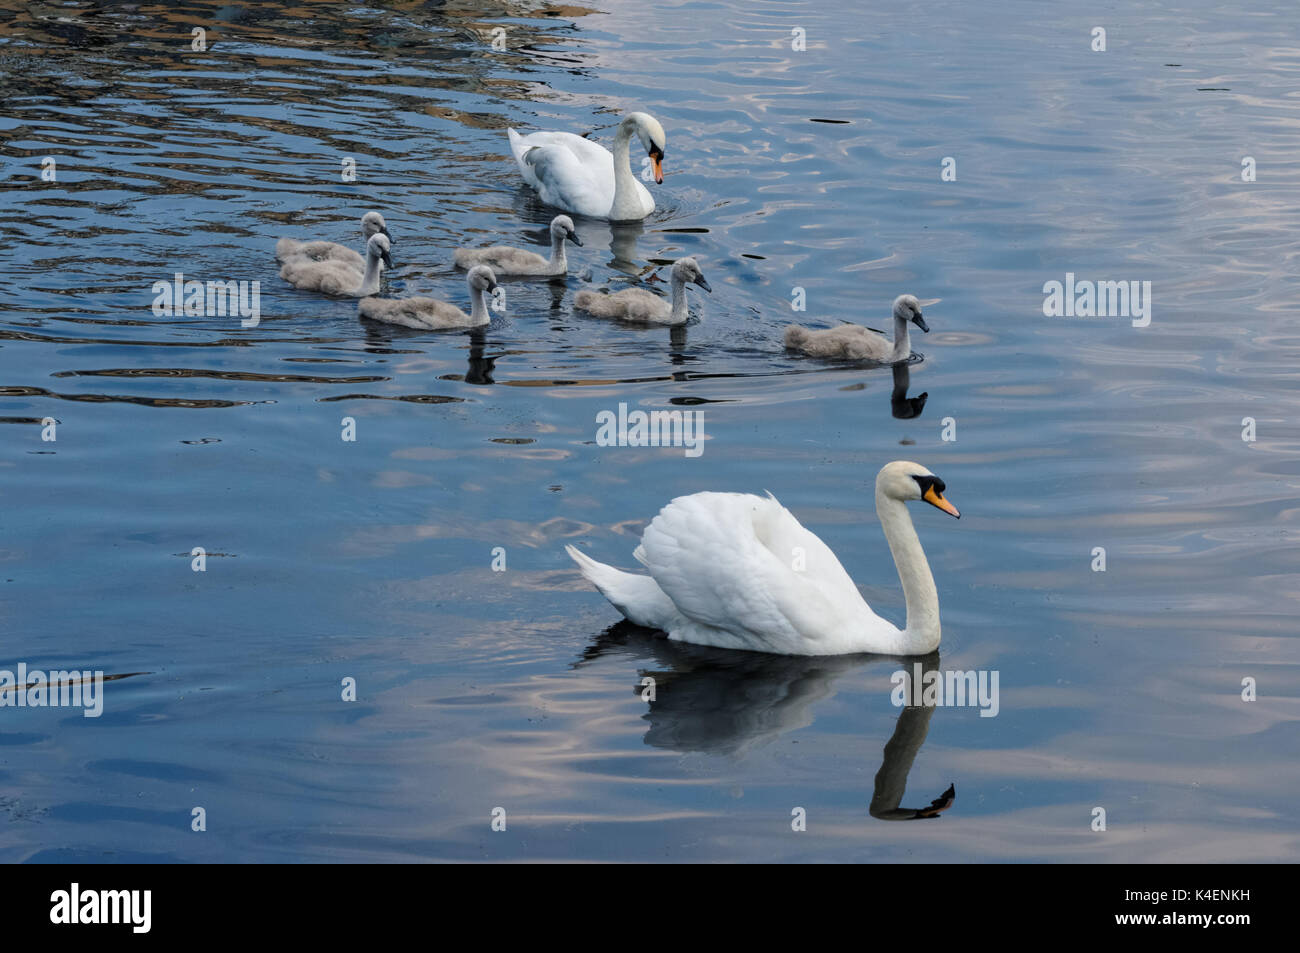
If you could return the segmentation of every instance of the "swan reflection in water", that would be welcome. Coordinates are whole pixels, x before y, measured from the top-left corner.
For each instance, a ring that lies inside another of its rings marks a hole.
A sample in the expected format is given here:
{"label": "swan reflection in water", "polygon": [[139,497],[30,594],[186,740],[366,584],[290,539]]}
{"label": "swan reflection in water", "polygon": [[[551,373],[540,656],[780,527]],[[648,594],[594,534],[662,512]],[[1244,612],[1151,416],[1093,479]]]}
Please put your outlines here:
{"label": "swan reflection in water", "polygon": [[[639,238],[647,231],[642,220],[616,222],[573,216],[575,229],[583,244],[585,255],[575,255],[571,265],[571,274],[581,274],[591,267],[590,256],[607,247],[612,257],[607,266],[623,273],[635,276],[645,271],[645,262],[640,258],[637,247]],[[530,187],[521,184],[511,201],[515,220],[536,224],[539,241],[543,230],[547,229],[557,210],[540,201]]]}
{"label": "swan reflection in water", "polygon": [[[449,374],[445,379],[458,380],[477,385],[491,385],[495,383],[493,375],[496,360],[503,355],[499,353],[486,354],[488,329],[483,327],[436,332],[439,334],[459,338],[468,337],[467,369],[464,375]],[[365,322],[363,330],[366,349],[372,353],[419,354],[418,350],[400,348],[401,344],[409,337],[413,343],[426,341],[430,332],[416,329],[409,329],[376,322]]]}
{"label": "swan reflection in water", "polygon": [[924,392],[915,397],[908,397],[907,392],[910,385],[910,363],[903,362],[893,365],[893,388],[891,394],[891,409],[893,417],[899,419],[912,419],[920,416],[928,398],[928,392]]}
{"label": "swan reflection in water", "polygon": [[469,335],[470,345],[468,357],[468,369],[464,378],[466,383],[480,385],[491,385],[495,383],[492,374],[495,362],[499,354],[485,355],[486,341],[486,331],[482,329],[473,329]]}
{"label": "swan reflection in water", "polygon": [[[641,668],[634,692],[647,701],[645,744],[682,753],[737,754],[813,723],[813,704],[832,695],[837,680],[845,673],[885,661],[909,669],[919,662],[925,672],[938,671],[940,656],[937,651],[921,657],[897,657],[878,655],[782,656],[753,652],[716,649],[670,641],[661,634],[622,620],[601,633],[573,667],[578,669],[605,656],[621,654],[654,663],[655,668]],[[949,807],[956,797],[953,786],[925,807],[903,807],[901,803],[910,769],[926,738],[934,705],[902,708],[876,778],[868,813],[882,820],[930,819]],[[646,678],[653,679],[653,692],[647,690]]]}

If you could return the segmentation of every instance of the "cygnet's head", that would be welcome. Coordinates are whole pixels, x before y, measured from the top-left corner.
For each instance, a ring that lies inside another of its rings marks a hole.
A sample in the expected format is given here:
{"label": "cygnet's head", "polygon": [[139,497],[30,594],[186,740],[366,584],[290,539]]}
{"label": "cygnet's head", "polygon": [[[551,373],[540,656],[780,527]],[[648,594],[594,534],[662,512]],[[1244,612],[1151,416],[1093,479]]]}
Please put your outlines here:
{"label": "cygnet's head", "polygon": [[371,236],[367,243],[367,256],[371,259],[380,259],[385,267],[392,268],[393,264],[390,253],[390,239],[384,234],[378,233]]}
{"label": "cygnet's head", "polygon": [[704,277],[701,269],[693,257],[683,257],[674,263],[671,270],[672,278],[680,280],[684,283],[694,283],[711,293],[711,287]]}
{"label": "cygnet's head", "polygon": [[632,112],[622,121],[622,125],[629,126],[637,135],[651,159],[656,184],[663,184],[662,162],[665,154],[666,136],[660,123],[652,116],[643,112]]}
{"label": "cygnet's head", "polygon": [[903,294],[896,298],[893,307],[893,315],[895,319],[903,322],[911,321],[923,331],[928,333],[928,326],[923,317],[920,303],[916,297],[910,294]]}
{"label": "cygnet's head", "polygon": [[886,465],[879,471],[876,481],[876,492],[892,499],[903,501],[922,500],[959,519],[961,514],[943,495],[946,488],[944,481],[919,464],[908,461],[894,461]]}
{"label": "cygnet's head", "polygon": [[383,216],[376,210],[363,214],[362,223],[363,233],[367,240],[375,234],[381,234],[389,238],[390,243],[394,241],[387,228]]}
{"label": "cygnet's head", "polygon": [[550,224],[550,232],[553,239],[566,239],[578,246],[583,246],[582,240],[576,234],[574,223],[569,216],[561,214],[556,216]]}
{"label": "cygnet's head", "polygon": [[497,280],[493,271],[489,266],[480,264],[470,269],[467,276],[467,282],[472,296],[479,293],[493,291],[498,287]]}

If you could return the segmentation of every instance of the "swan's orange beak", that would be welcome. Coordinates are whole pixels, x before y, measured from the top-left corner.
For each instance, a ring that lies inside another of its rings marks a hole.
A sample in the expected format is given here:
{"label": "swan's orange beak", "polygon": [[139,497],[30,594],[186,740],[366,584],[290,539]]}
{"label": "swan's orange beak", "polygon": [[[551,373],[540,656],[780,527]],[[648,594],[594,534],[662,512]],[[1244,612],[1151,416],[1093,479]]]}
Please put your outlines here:
{"label": "swan's orange beak", "polygon": [[960,518],[960,512],[945,497],[931,485],[925,492],[923,496],[924,501],[957,518]]}
{"label": "swan's orange beak", "polygon": [[650,155],[655,180],[657,184],[663,184],[662,155],[652,151]]}

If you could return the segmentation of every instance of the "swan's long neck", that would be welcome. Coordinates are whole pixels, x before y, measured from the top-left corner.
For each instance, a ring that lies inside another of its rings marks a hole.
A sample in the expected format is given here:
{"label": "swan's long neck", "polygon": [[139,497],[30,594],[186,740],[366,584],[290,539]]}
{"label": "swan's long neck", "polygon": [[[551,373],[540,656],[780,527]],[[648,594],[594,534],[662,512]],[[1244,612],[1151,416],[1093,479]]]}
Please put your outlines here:
{"label": "swan's long neck", "polygon": [[361,296],[367,296],[376,294],[380,290],[381,258],[376,256],[367,255],[365,271],[357,294]]}
{"label": "swan's long neck", "polygon": [[931,571],[910,517],[903,502],[885,495],[878,490],[876,494],[876,509],[903,587],[906,603],[906,621],[899,650],[903,654],[925,654],[938,648],[941,633],[937,592]]}
{"label": "swan's long neck", "polygon": [[671,315],[674,323],[683,323],[688,319],[689,313],[686,296],[685,279],[673,273],[671,280]]}
{"label": "swan's long neck", "polygon": [[[868,808],[871,816],[886,820],[908,820],[916,817],[916,808],[899,808],[904,794],[909,774],[915,759],[926,739],[930,722],[935,710],[935,705],[922,707],[905,707],[900,714],[893,733],[884,750],[884,758],[875,778],[873,795]],[[934,656],[924,667],[926,672],[936,670],[938,658]],[[919,685],[914,690],[921,691]]]}
{"label": "swan's long neck", "polygon": [[891,361],[895,362],[905,360],[911,356],[909,319],[895,315],[894,343]]}
{"label": "swan's long neck", "polygon": [[551,274],[563,274],[567,272],[566,244],[566,236],[552,233],[552,241],[551,254],[549,264],[549,270]]}
{"label": "swan's long neck", "polygon": [[486,301],[487,293],[486,289],[480,290],[475,288],[471,282],[469,290],[472,306],[470,317],[472,325],[482,325],[490,323],[490,318]]}
{"label": "swan's long neck", "polygon": [[609,218],[614,221],[639,219],[644,217],[637,188],[637,183],[630,164],[630,142],[634,134],[632,126],[627,124],[621,124],[616,135],[613,151],[614,177],[615,184],[613,200]]}

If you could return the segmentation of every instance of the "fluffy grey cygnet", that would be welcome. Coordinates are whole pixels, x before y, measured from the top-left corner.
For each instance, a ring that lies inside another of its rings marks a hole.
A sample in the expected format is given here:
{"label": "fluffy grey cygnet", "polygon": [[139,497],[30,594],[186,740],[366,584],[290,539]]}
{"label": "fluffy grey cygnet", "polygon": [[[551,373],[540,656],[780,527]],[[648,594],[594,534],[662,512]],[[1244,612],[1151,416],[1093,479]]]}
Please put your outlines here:
{"label": "fluffy grey cygnet", "polygon": [[[276,247],[276,259],[282,263],[292,258],[303,258],[315,261],[335,260],[351,265],[359,272],[364,271],[365,259],[361,254],[341,244],[321,240],[304,242],[285,237],[278,240]],[[374,234],[384,234],[392,244],[393,240],[382,215],[376,211],[366,212],[361,221],[363,238],[367,243]]]}
{"label": "fluffy grey cygnet", "polygon": [[459,248],[454,251],[454,262],[458,268],[469,269],[477,265],[488,265],[497,275],[512,276],[566,276],[568,269],[565,242],[570,241],[579,246],[583,244],[576,233],[572,219],[566,215],[557,215],[550,224],[551,246],[551,256],[549,260],[534,252],[507,246],[494,246],[479,249]]}
{"label": "fluffy grey cygnet", "polygon": [[675,325],[684,323],[689,316],[686,300],[685,285],[693,282],[711,293],[711,288],[694,258],[686,257],[676,261],[671,268],[671,292],[669,301],[641,288],[631,288],[612,294],[583,290],[575,296],[575,308],[597,316],[644,324]]}
{"label": "fluffy grey cygnet", "polygon": [[414,297],[401,299],[363,298],[359,303],[358,310],[361,317],[416,329],[437,330],[483,326],[491,321],[485,297],[498,286],[492,268],[485,265],[477,265],[468,270],[467,283],[472,304],[470,313],[466,314],[452,304],[426,297]]}
{"label": "fluffy grey cygnet", "polygon": [[361,297],[374,294],[379,290],[381,269],[385,265],[392,267],[389,238],[382,234],[375,234],[369,238],[364,272],[359,271],[347,263],[331,259],[316,261],[309,258],[290,257],[282,266],[279,276],[300,290],[318,291],[333,295]]}
{"label": "fluffy grey cygnet", "polygon": [[816,357],[846,359],[865,359],[892,363],[908,359],[911,354],[909,323],[915,323],[924,333],[929,330],[923,316],[920,303],[913,295],[905,294],[895,299],[893,308],[894,326],[894,338],[892,342],[877,332],[858,325],[848,324],[825,330],[815,330],[793,325],[786,328],[784,338],[785,348]]}

